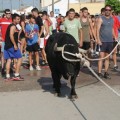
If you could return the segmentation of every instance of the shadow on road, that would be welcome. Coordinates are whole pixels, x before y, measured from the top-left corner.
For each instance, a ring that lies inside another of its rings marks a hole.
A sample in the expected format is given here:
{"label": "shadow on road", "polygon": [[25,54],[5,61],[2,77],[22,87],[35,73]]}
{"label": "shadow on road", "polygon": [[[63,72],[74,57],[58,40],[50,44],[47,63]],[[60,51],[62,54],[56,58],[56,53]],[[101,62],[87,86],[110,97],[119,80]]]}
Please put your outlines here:
{"label": "shadow on road", "polygon": [[[55,93],[54,90],[53,86],[53,82],[52,78],[46,77],[42,77],[37,81],[44,91],[42,92],[51,92],[49,93],[54,94]],[[68,97],[69,97],[71,88],[67,86],[67,83],[63,80],[61,80],[61,92],[62,96],[61,97],[63,98],[67,96]]]}

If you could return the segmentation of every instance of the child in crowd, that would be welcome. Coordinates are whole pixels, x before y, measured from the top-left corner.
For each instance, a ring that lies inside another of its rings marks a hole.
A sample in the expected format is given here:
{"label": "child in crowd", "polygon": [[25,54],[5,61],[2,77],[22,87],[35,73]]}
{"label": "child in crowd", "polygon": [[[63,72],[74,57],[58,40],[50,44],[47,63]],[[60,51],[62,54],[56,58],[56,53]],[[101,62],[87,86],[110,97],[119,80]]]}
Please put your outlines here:
{"label": "child in crowd", "polygon": [[29,20],[29,23],[26,25],[25,30],[26,34],[25,32],[27,40],[27,48],[26,49],[29,53],[29,61],[30,67],[29,68],[31,72],[33,69],[33,65],[32,67],[33,62],[32,57],[34,52],[35,56],[36,62],[36,70],[41,70],[41,69],[39,65],[39,54],[40,48],[38,44],[39,34],[39,28],[37,24],[35,24],[35,18],[31,15],[28,16]]}

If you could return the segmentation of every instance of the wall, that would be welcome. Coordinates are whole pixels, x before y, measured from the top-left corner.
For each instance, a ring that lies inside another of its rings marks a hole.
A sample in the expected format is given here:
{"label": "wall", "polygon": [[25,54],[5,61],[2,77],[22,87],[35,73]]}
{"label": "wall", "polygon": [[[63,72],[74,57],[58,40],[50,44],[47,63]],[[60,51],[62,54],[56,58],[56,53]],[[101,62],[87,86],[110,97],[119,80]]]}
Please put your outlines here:
{"label": "wall", "polygon": [[80,3],[82,4],[75,3],[71,3],[69,6],[69,8],[73,8],[77,11],[75,12],[79,12],[80,8],[85,7],[87,7],[90,13],[91,14],[95,14],[100,13],[101,8],[103,8],[105,4],[104,3],[104,2],[100,3]]}

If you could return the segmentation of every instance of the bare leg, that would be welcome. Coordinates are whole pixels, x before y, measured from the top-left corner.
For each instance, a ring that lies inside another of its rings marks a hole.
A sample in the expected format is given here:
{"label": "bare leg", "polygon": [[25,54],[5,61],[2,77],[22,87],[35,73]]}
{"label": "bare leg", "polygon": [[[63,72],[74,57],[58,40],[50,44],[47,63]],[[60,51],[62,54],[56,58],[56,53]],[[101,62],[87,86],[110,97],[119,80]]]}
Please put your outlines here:
{"label": "bare leg", "polygon": [[2,70],[4,67],[4,61],[5,63],[4,57],[2,52],[1,54],[1,58]]}
{"label": "bare leg", "polygon": [[[101,73],[102,70],[103,60],[99,60],[98,63],[98,73]],[[100,57],[98,58],[104,58],[105,54],[104,52],[100,52]]]}
{"label": "bare leg", "polygon": [[22,39],[21,40],[21,48],[20,46],[21,53],[23,53],[23,49],[25,46],[25,41],[26,43],[25,38],[24,38]]}
{"label": "bare leg", "polygon": [[113,57],[114,66],[117,66],[117,54],[116,56],[117,48],[114,52],[112,57]]}
{"label": "bare leg", "polygon": [[37,52],[35,52],[36,60],[36,65],[39,66],[39,53]]}
{"label": "bare leg", "polygon": [[19,58],[17,61],[15,73],[20,73],[20,69],[22,61],[22,58]]}
{"label": "bare leg", "polygon": [[32,61],[32,52],[29,52],[29,63],[31,67],[32,65],[33,62]]}
{"label": "bare leg", "polygon": [[44,59],[46,64],[47,62],[48,64],[47,60],[46,55],[44,48],[42,48],[42,52],[41,50],[42,54],[43,61]]}
{"label": "bare leg", "polygon": [[6,74],[10,74],[10,71],[11,59],[8,59],[6,63]]}
{"label": "bare leg", "polygon": [[[105,72],[107,72],[109,67],[109,56],[106,60],[105,58]],[[109,54],[107,53],[104,55],[107,56]]]}

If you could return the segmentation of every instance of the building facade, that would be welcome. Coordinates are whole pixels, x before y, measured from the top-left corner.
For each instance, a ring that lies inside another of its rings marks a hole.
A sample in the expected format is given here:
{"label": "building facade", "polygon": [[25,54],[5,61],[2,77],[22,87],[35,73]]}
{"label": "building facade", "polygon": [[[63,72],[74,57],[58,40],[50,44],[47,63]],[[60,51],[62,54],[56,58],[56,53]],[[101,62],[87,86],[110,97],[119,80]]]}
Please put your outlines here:
{"label": "building facade", "polygon": [[[74,8],[76,12],[79,12],[80,8],[85,7],[87,7],[88,8],[90,13],[93,14],[99,14],[102,7],[104,7],[105,3],[105,0],[58,0],[54,0],[55,4],[54,2],[54,8],[55,16],[56,16],[60,13],[63,15],[65,15],[67,10],[70,8]],[[44,10],[48,11],[48,14],[51,10],[52,12],[52,0],[42,0],[41,3],[42,1],[41,5],[42,3],[42,10]],[[69,1],[69,3],[67,2]]]}

